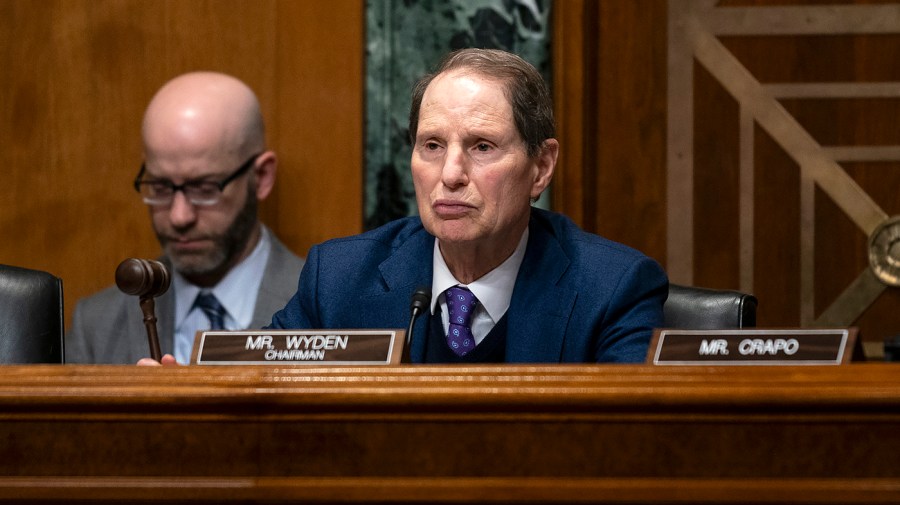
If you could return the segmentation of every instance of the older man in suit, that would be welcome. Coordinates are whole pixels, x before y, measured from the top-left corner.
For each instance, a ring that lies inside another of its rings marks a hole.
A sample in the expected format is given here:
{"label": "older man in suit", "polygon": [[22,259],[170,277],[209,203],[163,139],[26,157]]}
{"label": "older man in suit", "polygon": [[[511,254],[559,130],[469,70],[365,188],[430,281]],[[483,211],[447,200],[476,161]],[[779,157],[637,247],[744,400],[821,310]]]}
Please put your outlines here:
{"label": "older man in suit", "polygon": [[583,231],[563,215],[532,208],[531,203],[549,186],[558,156],[550,94],[540,74],[523,59],[504,51],[469,49],[450,54],[434,74],[426,76],[414,87],[409,130],[413,146],[411,167],[420,216],[402,219],[361,235],[329,241],[311,248],[296,295],[273,317],[272,328],[406,328],[410,312],[410,295],[421,286],[432,289],[430,316],[417,321],[411,341],[411,361],[433,363],[523,362],[638,362],[644,359],[653,328],[661,326],[668,282],[659,264],[635,250]]}
{"label": "older man in suit", "polygon": [[[156,300],[160,347],[171,362],[188,363],[196,331],[206,329],[242,329],[263,327],[292,294],[304,261],[293,254],[258,220],[257,203],[267,197],[274,186],[277,162],[276,154],[266,148],[263,120],[257,98],[247,85],[232,76],[210,72],[194,72],[177,77],[160,88],[146,110],[142,130],[144,161],[133,185],[149,209],[152,225],[164,252],[163,261],[173,273],[171,289]],[[69,363],[134,363],[150,353],[138,300],[112,287],[78,302],[66,340],[66,358]]]}

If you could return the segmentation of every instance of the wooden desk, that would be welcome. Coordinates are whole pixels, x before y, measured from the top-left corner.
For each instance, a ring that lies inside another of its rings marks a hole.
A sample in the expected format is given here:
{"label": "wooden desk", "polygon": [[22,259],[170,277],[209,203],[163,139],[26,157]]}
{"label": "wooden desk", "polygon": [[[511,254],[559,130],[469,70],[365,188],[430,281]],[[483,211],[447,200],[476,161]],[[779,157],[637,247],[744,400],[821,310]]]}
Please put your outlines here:
{"label": "wooden desk", "polygon": [[149,368],[129,366],[0,366],[0,500],[10,502],[70,503],[79,499],[92,503],[174,502],[211,503],[525,503],[900,503],[900,364],[859,364],[836,367],[769,367],[529,366],[354,368],[209,367]]}

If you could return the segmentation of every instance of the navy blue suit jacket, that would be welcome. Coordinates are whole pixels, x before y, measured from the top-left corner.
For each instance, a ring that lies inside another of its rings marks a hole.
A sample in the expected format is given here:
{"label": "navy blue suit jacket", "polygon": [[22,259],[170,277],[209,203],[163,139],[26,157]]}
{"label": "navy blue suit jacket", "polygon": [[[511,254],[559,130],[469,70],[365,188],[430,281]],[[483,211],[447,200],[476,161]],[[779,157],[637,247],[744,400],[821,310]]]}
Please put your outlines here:
{"label": "navy blue suit jacket", "polygon": [[[591,362],[640,362],[644,360],[653,329],[662,325],[664,304],[668,289],[668,279],[658,263],[633,249],[579,229],[572,221],[562,215],[532,208],[528,245],[518,274],[507,315],[508,321],[506,363]],[[399,219],[367,233],[328,241],[311,248],[300,278],[298,291],[283,309],[274,315],[271,327],[287,329],[345,329],[406,328],[410,317],[410,297],[417,287],[431,287],[434,237],[424,229],[418,217]],[[416,323],[410,348],[411,361],[423,361],[428,318],[423,317]]]}

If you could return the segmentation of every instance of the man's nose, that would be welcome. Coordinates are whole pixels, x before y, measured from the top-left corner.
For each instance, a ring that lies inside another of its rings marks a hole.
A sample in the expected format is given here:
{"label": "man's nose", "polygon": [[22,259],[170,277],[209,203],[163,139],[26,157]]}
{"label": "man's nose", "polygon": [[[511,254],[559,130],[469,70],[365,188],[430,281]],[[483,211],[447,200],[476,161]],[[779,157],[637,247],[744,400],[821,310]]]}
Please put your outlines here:
{"label": "man's nose", "polygon": [[442,169],[442,181],[444,185],[450,188],[456,188],[468,184],[469,162],[465,150],[459,147],[453,146],[448,146],[446,155]]}
{"label": "man's nose", "polygon": [[175,191],[169,210],[169,219],[173,227],[180,228],[189,226],[196,221],[196,210],[183,191]]}

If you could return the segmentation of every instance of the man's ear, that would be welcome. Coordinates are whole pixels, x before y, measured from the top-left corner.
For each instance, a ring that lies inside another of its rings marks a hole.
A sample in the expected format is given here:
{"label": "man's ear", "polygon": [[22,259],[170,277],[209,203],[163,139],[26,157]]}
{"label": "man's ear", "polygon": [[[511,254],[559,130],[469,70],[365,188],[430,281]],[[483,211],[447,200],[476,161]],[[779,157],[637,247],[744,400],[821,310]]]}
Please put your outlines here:
{"label": "man's ear", "polygon": [[534,160],[535,166],[535,176],[532,187],[531,198],[535,201],[549,185],[552,179],[554,172],[559,152],[559,142],[555,139],[551,138],[544,141],[540,152]]}
{"label": "man's ear", "polygon": [[254,165],[253,172],[256,177],[256,195],[258,200],[261,201],[268,197],[273,189],[276,177],[277,167],[277,155],[272,151],[266,151],[257,158]]}

